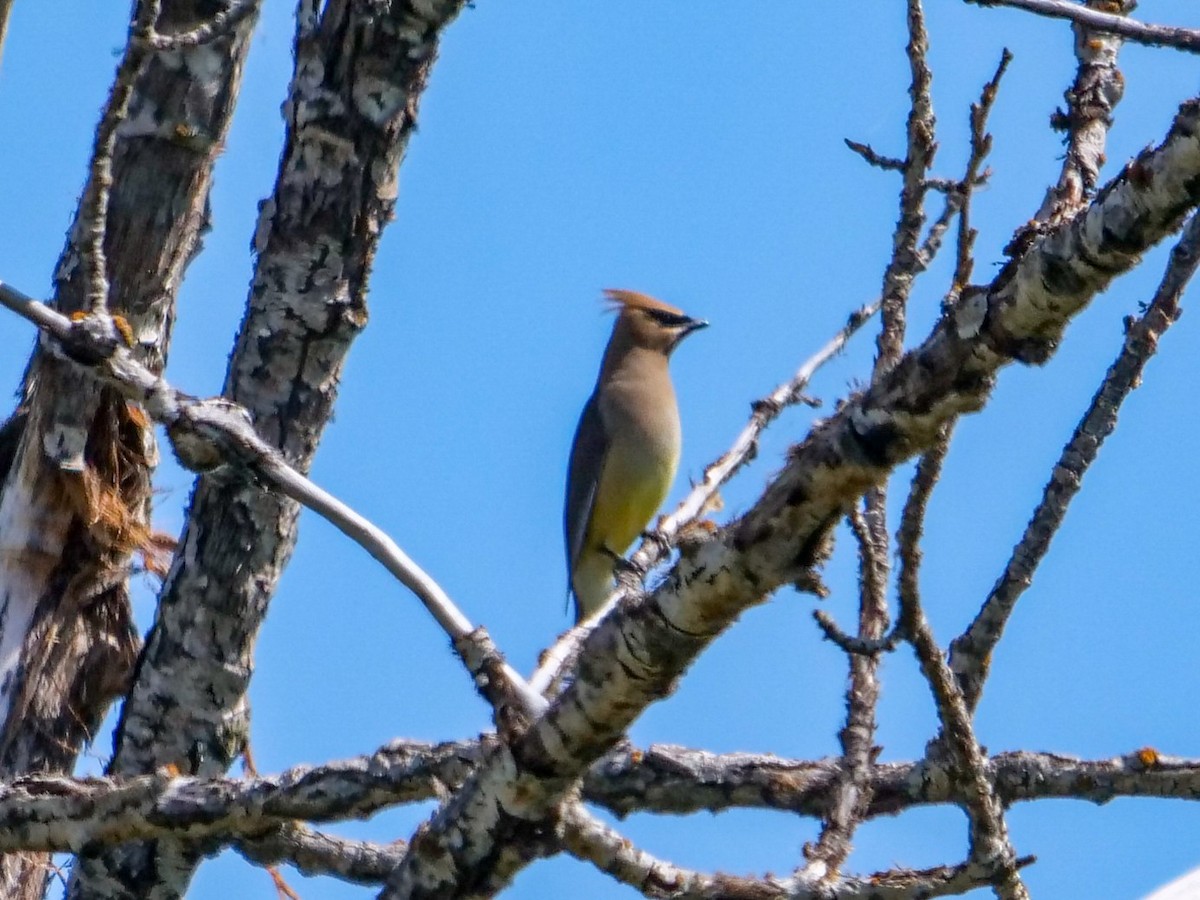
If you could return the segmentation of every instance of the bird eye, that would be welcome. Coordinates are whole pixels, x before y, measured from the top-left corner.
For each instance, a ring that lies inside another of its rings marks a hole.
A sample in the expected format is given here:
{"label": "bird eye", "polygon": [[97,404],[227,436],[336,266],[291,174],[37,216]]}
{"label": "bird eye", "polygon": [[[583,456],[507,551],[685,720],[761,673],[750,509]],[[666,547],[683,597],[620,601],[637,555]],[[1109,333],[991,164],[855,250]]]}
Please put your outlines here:
{"label": "bird eye", "polygon": [[682,327],[690,323],[691,319],[687,316],[656,309],[647,309],[646,313],[659,324],[668,328],[675,328]]}

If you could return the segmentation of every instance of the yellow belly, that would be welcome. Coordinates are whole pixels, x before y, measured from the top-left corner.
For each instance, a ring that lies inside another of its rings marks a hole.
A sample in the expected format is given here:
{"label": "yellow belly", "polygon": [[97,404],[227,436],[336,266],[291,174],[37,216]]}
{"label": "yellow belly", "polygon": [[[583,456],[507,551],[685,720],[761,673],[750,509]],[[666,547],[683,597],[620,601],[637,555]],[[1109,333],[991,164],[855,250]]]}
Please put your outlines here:
{"label": "yellow belly", "polygon": [[662,458],[640,453],[622,452],[622,448],[613,445],[609,451],[597,489],[585,543],[586,547],[598,549],[604,547],[615,554],[623,554],[644,530],[667,496],[674,478],[678,460],[677,453]]}

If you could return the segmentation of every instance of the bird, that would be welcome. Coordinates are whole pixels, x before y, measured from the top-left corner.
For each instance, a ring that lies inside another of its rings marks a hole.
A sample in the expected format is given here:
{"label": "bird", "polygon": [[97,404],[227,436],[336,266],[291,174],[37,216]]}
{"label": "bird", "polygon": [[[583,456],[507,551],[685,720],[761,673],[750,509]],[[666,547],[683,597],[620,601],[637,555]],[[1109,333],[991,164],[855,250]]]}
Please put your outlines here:
{"label": "bird", "polygon": [[675,478],[681,447],[681,428],[675,392],[668,369],[669,356],[686,336],[710,324],[649,296],[629,290],[608,289],[603,292],[617,314],[594,389],[581,414],[571,450],[565,494],[564,527],[570,593],[574,599],[577,624],[597,612],[613,589],[615,567],[664,501]]}

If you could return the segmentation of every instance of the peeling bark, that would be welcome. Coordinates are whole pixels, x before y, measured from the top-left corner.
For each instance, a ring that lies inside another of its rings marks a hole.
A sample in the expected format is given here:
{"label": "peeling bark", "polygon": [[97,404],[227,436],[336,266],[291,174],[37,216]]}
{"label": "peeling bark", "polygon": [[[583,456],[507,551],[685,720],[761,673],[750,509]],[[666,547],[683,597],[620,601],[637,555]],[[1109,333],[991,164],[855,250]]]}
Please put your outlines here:
{"label": "peeling bark", "polygon": [[[250,410],[259,433],[301,471],[307,471],[334,402],[341,369],[352,342],[365,324],[367,280],[382,231],[392,215],[397,193],[397,169],[416,120],[418,102],[436,54],[439,33],[461,9],[464,1],[396,3],[393,8],[333,0],[316,21],[301,21],[294,76],[285,110],[288,132],[274,194],[262,204],[255,242],[258,259],[247,308],[227,376],[224,394]],[[221,774],[244,749],[249,727],[246,691],[252,671],[254,644],[274,589],[296,543],[297,505],[237,477],[210,475],[199,480],[174,565],[169,573],[135,684],[122,713],[112,774],[147,773],[167,764],[197,775]],[[127,892],[160,899],[181,896],[205,848],[168,841],[79,856],[70,896],[74,898],[122,896]]]}
{"label": "peeling bark", "polygon": [[[146,419],[117,395],[99,389],[87,374],[38,350],[28,366],[21,405],[0,436],[0,701],[0,773],[70,770],[83,741],[91,737],[111,702],[127,690],[138,646],[130,613],[127,582],[135,551],[155,553],[157,542],[149,526],[150,475],[158,452]],[[212,167],[228,127],[241,74],[250,22],[240,30],[199,48],[151,54],[134,88],[129,117],[117,132],[104,248],[111,286],[110,309],[128,321],[137,353],[148,366],[161,371],[167,352],[179,283],[207,225],[206,208]],[[66,313],[84,308],[88,290],[81,260],[82,211],[77,215],[55,274],[55,305]],[[0,898],[40,898],[44,859],[9,857],[0,862]],[[159,26],[185,29],[211,14],[220,5],[213,0],[167,0]]]}

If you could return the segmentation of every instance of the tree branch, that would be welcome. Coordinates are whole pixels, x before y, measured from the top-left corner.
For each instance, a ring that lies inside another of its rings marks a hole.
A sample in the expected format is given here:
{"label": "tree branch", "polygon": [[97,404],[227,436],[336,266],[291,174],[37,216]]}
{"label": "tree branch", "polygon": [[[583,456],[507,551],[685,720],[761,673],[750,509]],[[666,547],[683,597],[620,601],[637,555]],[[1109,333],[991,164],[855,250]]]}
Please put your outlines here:
{"label": "tree branch", "polygon": [[[92,738],[113,699],[127,692],[140,642],[132,623],[127,581],[137,552],[156,566],[168,542],[150,528],[151,475],[159,454],[145,417],[71,364],[36,351],[25,373],[21,402],[0,431],[0,579],[6,613],[0,626],[0,772],[71,770],[83,740]],[[208,224],[207,206],[213,166],[228,130],[255,19],[249,14],[235,28],[203,47],[170,55],[145,53],[128,98],[128,115],[114,127],[108,116],[98,156],[111,156],[111,188],[104,204],[104,273],[110,284],[106,308],[126,323],[136,357],[154,371],[161,371],[166,356],[180,282]],[[88,309],[93,291],[87,265],[87,208],[81,203],[54,273],[54,307],[67,314]],[[40,898],[40,860],[26,863],[11,856],[0,862],[0,889],[7,897]],[[186,29],[196,24],[197,4],[189,0],[163,0],[158,28]]]}
{"label": "tree branch", "polygon": [[[307,471],[332,410],[346,354],[365,323],[369,274],[380,239],[394,213],[399,163],[413,128],[443,30],[462,8],[465,0],[400,0],[389,4],[340,2],[298,7],[295,71],[285,107],[287,133],[274,193],[262,205],[253,244],[258,257],[246,311],[226,377],[225,396],[249,410],[258,429],[297,472]],[[223,771],[242,750],[249,730],[246,694],[256,636],[296,540],[298,505],[241,479],[203,477],[194,492],[178,555],[165,583],[135,684],[122,710],[111,771],[120,774],[146,773],[170,764],[201,775]],[[199,857],[191,848],[161,845],[125,847],[76,867],[90,888],[72,890],[72,899],[111,897],[113,884],[133,885],[156,868],[171,874],[161,884],[163,898],[183,893]]]}
{"label": "tree branch", "polygon": [[77,227],[80,232],[80,244],[87,281],[88,307],[93,312],[103,312],[108,306],[109,283],[104,245],[107,234],[108,206],[113,180],[113,159],[118,127],[126,120],[135,85],[147,55],[144,43],[153,33],[161,11],[161,0],[137,0],[135,18],[131,25],[123,56],[96,132],[89,177],[80,206],[80,215]]}
{"label": "tree branch", "polygon": [[[1107,136],[1112,123],[1112,112],[1123,96],[1125,80],[1117,66],[1117,57],[1123,42],[1120,36],[1110,33],[1093,31],[1076,24],[1074,50],[1078,65],[1074,82],[1064,95],[1067,102],[1067,112],[1057,111],[1051,118],[1052,126],[1067,133],[1067,148],[1059,180],[1056,185],[1050,188],[1036,217],[1038,221],[1055,221],[1075,213],[1094,193],[1105,158]],[[1121,0],[1122,17],[1133,9],[1134,0]],[[1089,0],[1089,7],[1100,5],[1101,0]],[[1113,7],[1110,0],[1103,5]]]}
{"label": "tree branch", "polygon": [[1115,427],[1121,405],[1141,380],[1145,365],[1157,349],[1160,338],[1180,315],[1180,300],[1200,261],[1200,217],[1193,216],[1172,252],[1165,274],[1143,317],[1127,322],[1124,344],[1055,465],[1041,499],[1002,573],[967,630],[951,644],[950,664],[961,685],[970,710],[974,710],[980,700],[991,656],[1020,597],[1032,582],[1035,571],[1044,558],[1089,467],[1094,462],[1104,442]]}
{"label": "tree branch", "polygon": [[1180,219],[1200,201],[1200,100],[1186,102],[1161,147],[1141,155],[1083,214],[1038,239],[1003,269],[991,287],[975,289],[937,324],[932,334],[882,379],[846,403],[791,452],[788,465],[749,512],[704,543],[684,549],[675,568],[655,592],[623,602],[621,615],[606,614],[583,644],[572,682],[514,744],[485,761],[471,781],[434,816],[390,880],[384,897],[444,897],[464,891],[498,891],[525,863],[500,849],[537,832],[563,795],[590,763],[612,747],[644,707],[668,695],[681,672],[734,620],[780,585],[796,580],[848,502],[884,480],[896,465],[933,445],[941,428],[954,417],[983,407],[998,369],[1014,360],[1041,363],[1052,354],[1069,320],[1118,275],[1133,267],[1143,251],[1179,226]]}
{"label": "tree branch", "polygon": [[648,897],[676,900],[832,900],[869,897],[879,900],[916,900],[964,891],[991,883],[991,879],[973,866],[943,867],[922,871],[897,869],[859,877],[835,877],[828,883],[807,883],[798,876],[781,880],[773,876],[751,877],[696,872],[657,858],[636,847],[614,829],[575,804],[564,811],[559,823],[559,836],[567,851]]}
{"label": "tree branch", "polygon": [[[902,357],[907,321],[907,306],[916,277],[923,270],[920,241],[926,218],[927,174],[936,151],[936,125],[931,96],[932,73],[928,64],[929,43],[921,0],[907,0],[907,55],[910,71],[910,107],[906,125],[906,154],[902,170],[903,182],[899,199],[899,218],[893,234],[892,254],[883,276],[881,319],[871,383],[878,383]],[[875,760],[876,711],[880,692],[878,654],[850,654],[845,726],[838,732],[847,774],[831,802],[816,846],[805,846],[806,863],[794,876],[802,882],[833,883],[852,848],[851,839],[869,803],[869,771]],[[882,642],[890,626],[887,593],[889,563],[886,486],[882,482],[867,491],[861,515],[854,507],[848,516],[859,547],[859,603],[858,640],[867,643]]]}
{"label": "tree branch", "polygon": [[211,471],[226,465],[257,480],[319,514],[362,547],[420,600],[451,640],[476,683],[495,704],[518,701],[524,711],[539,711],[547,705],[500,656],[484,631],[473,626],[434,579],[406,555],[384,531],[289,466],[280,453],[259,437],[245,410],[224,400],[198,400],[177,390],[136,361],[130,351],[122,345],[123,336],[110,318],[98,315],[72,321],[0,281],[0,303],[59,339],[65,357],[90,368],[103,383],[144,408],[153,421],[164,424],[181,464],[195,471]]}
{"label": "tree branch", "polygon": [[1017,856],[1010,840],[1001,805],[986,772],[986,759],[973,730],[971,718],[958,685],[944,660],[920,601],[918,572],[921,559],[920,542],[929,498],[938,479],[949,446],[951,425],[947,425],[936,445],[920,459],[903,512],[898,539],[900,561],[899,594],[901,628],[914,650],[921,668],[934,696],[955,778],[961,785],[965,808],[970,824],[970,859],[996,871],[996,894],[1003,900],[1028,900],[1029,894],[1018,873]]}
{"label": "tree branch", "polygon": [[261,6],[261,0],[227,0],[228,6],[195,27],[165,34],[155,31],[151,33],[135,35],[132,39],[141,46],[157,51],[176,51],[190,49],[213,41],[230,34],[242,22],[256,17]]}
{"label": "tree branch", "polygon": [[382,884],[388,873],[399,862],[408,846],[402,841],[386,844],[352,840],[319,832],[294,824],[286,824],[265,835],[237,840],[232,846],[247,860],[264,866],[285,863],[293,866],[305,875],[327,875],[355,884],[374,885]]}
{"label": "tree branch", "polygon": [[1200,31],[1183,27],[1148,24],[1119,15],[1105,12],[1063,0],[965,0],[981,7],[1004,6],[1022,9],[1043,16],[1068,20],[1092,30],[1108,32],[1143,45],[1170,47],[1192,53],[1200,53]]}

